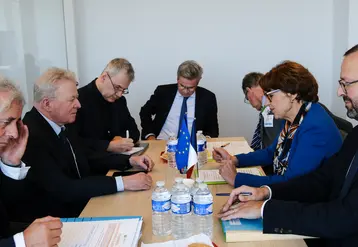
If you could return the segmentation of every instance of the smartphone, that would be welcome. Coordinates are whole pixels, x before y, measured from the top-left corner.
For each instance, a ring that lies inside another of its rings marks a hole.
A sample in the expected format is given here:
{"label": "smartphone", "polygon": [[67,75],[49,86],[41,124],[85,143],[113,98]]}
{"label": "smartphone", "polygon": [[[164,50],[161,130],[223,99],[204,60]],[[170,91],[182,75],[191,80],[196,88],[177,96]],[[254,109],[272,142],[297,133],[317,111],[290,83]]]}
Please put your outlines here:
{"label": "smartphone", "polygon": [[148,171],[144,170],[136,170],[132,171],[128,170],[129,171],[122,171],[114,172],[112,176],[112,177],[121,176],[126,176],[133,175],[137,173],[144,172],[144,173],[148,173]]}

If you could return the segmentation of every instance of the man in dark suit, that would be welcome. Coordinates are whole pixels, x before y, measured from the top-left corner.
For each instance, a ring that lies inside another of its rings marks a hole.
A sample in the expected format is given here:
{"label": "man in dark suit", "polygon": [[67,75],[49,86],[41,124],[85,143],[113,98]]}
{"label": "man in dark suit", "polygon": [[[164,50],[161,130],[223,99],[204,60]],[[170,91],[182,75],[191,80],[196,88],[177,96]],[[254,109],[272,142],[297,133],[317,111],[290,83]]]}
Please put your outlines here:
{"label": "man in dark suit", "polygon": [[93,175],[91,169],[95,166],[104,166],[108,169],[123,169],[121,162],[126,162],[126,166],[139,166],[151,172],[153,161],[147,156],[130,157],[120,161],[116,164],[89,164],[87,157],[84,153],[84,148],[74,129],[67,129],[66,124],[75,122],[77,110],[81,107],[78,98],[76,78],[72,72],[57,68],[51,68],[41,75],[34,86],[34,106],[31,111],[27,112],[23,121],[29,128],[29,140],[23,160],[31,167],[31,171],[28,175],[29,179],[38,186],[44,193],[44,197],[52,199],[51,209],[54,215],[62,217],[77,217],[90,198],[114,193],[125,190],[146,190],[151,188],[152,180],[150,176],[144,173],[138,173],[132,176],[120,177],[112,177]]}
{"label": "man in dark suit", "polygon": [[[91,151],[125,152],[133,148],[133,143],[139,140],[140,133],[134,120],[129,111],[124,95],[129,93],[128,87],[134,79],[134,70],[130,62],[122,58],[115,58],[109,62],[99,77],[94,79],[92,82],[78,90],[81,107],[77,113],[76,124],[80,137],[85,139],[86,145],[90,147]],[[128,131],[128,137],[126,136]]]}
{"label": "man in dark suit", "polygon": [[[21,202],[21,198],[28,192],[27,187],[23,182],[29,169],[21,160],[26,147],[28,136],[28,130],[21,120],[21,116],[24,103],[23,95],[11,81],[0,78],[0,247],[21,246],[55,246],[60,240],[62,224],[59,218],[48,217],[35,220],[31,225],[24,223],[14,223],[9,221],[7,209],[3,202],[4,199],[7,203],[9,193],[11,197],[16,198]],[[28,204],[21,204],[17,213],[20,214],[27,209]]]}
{"label": "man in dark suit", "polygon": [[149,140],[158,139],[163,139],[167,140],[171,134],[177,135],[179,130],[179,125],[184,113],[187,113],[188,125],[190,131],[195,118],[196,120],[196,130],[202,130],[204,135],[212,137],[218,137],[219,133],[217,114],[217,104],[215,94],[204,88],[198,86],[202,76],[203,71],[201,66],[194,61],[184,61],[179,67],[177,73],[177,84],[171,84],[158,86],[151,97],[141,109],[140,113],[142,132],[141,138]]}
{"label": "man in dark suit", "polygon": [[252,72],[244,76],[242,83],[242,89],[245,95],[245,103],[249,104],[259,112],[259,121],[255,130],[250,147],[255,151],[260,149],[264,149],[271,145],[276,139],[281,131],[283,124],[283,119],[275,119],[270,111],[269,107],[263,105],[262,99],[264,95],[264,91],[263,90],[258,83],[263,74],[256,72]]}
{"label": "man in dark suit", "polygon": [[[245,218],[252,219],[263,217],[263,233],[295,234],[318,237],[322,239],[314,241],[307,241],[308,245],[321,246],[358,246],[358,177],[357,173],[358,167],[358,127],[355,127],[345,140],[341,149],[336,155],[329,159],[316,171],[283,183],[257,188],[243,186],[236,189],[232,192],[228,201],[224,206],[219,216],[224,220],[235,218]],[[348,117],[358,120],[358,44],[345,53],[341,69],[341,77],[339,81],[338,94],[344,100]],[[241,196],[241,192],[251,192],[252,196]],[[238,200],[245,202],[234,206],[233,203]]]}

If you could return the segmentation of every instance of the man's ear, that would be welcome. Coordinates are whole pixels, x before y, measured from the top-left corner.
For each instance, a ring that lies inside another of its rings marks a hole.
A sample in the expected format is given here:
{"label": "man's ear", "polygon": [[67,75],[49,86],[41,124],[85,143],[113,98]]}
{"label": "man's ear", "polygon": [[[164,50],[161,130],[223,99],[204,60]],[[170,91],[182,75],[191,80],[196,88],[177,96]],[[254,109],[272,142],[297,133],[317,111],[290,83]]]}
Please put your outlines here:
{"label": "man's ear", "polygon": [[51,112],[52,110],[52,102],[47,98],[45,98],[41,100],[40,104],[42,109],[43,109],[48,112]]}

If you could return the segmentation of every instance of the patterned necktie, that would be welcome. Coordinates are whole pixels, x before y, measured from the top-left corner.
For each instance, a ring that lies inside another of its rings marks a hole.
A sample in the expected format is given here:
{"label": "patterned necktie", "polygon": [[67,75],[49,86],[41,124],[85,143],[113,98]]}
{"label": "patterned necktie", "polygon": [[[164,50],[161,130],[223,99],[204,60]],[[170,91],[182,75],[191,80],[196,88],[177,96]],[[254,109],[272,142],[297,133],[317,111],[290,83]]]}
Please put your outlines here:
{"label": "patterned necktie", "polygon": [[255,131],[253,137],[250,147],[255,151],[261,149],[262,149],[261,131],[261,115],[259,115],[259,120]]}
{"label": "patterned necktie", "polygon": [[348,169],[343,186],[342,187],[339,198],[342,199],[347,195],[350,187],[357,172],[358,166],[358,151],[357,151],[351,162],[350,166]]}
{"label": "patterned necktie", "polygon": [[179,120],[179,124],[177,136],[179,136],[179,132],[181,127],[181,124],[184,118],[185,114],[186,112],[187,114],[187,101],[189,97],[183,97],[183,99],[180,115]]}

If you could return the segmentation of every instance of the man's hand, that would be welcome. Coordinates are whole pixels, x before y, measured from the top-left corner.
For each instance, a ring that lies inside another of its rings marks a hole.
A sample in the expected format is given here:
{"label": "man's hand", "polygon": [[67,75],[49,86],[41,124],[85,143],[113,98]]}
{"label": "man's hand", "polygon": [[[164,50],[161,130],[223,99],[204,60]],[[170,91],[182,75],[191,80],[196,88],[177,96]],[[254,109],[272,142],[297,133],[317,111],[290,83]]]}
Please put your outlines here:
{"label": "man's hand", "polygon": [[10,139],[8,144],[2,151],[0,155],[1,159],[5,164],[10,165],[19,165],[21,162],[22,157],[24,154],[26,147],[28,139],[29,133],[27,126],[23,124],[23,123],[20,119],[17,124],[18,126],[18,138],[16,139]]}
{"label": "man's hand", "polygon": [[213,157],[216,162],[220,163],[225,160],[229,160],[233,161],[234,165],[237,166],[238,162],[237,158],[235,156],[231,156],[224,148],[214,148],[212,154]]}
{"label": "man's hand", "polygon": [[142,173],[138,173],[130,176],[124,176],[122,177],[124,186],[124,190],[134,191],[141,190],[147,190],[151,188],[152,184],[152,178],[148,174]]}
{"label": "man's hand", "polygon": [[145,140],[156,140],[156,137],[154,135],[152,135],[150,136]]}
{"label": "man's hand", "polygon": [[219,168],[219,172],[220,174],[224,179],[226,181],[232,186],[234,186],[237,172],[236,171],[236,167],[231,160],[223,160]]}
{"label": "man's hand", "polygon": [[236,204],[232,206],[226,211],[221,211],[217,216],[223,220],[229,220],[238,218],[251,219],[256,219],[261,218],[261,208],[263,204],[263,201],[248,201],[250,202],[245,202]]}
{"label": "man's hand", "polygon": [[133,139],[129,138],[123,138],[119,136],[115,136],[109,144],[107,151],[117,153],[129,151],[134,147]]}
{"label": "man's hand", "polygon": [[[263,187],[257,188],[246,186],[242,186],[238,188],[237,188],[232,191],[228,200],[221,210],[221,212],[225,212],[229,210],[237,201],[245,202],[252,201],[262,201],[268,199],[270,195],[269,193],[270,193],[269,189],[267,187]],[[251,195],[243,195],[240,193],[251,193]]]}
{"label": "man's hand", "polygon": [[134,156],[130,157],[129,161],[132,166],[138,166],[142,168],[143,168],[148,171],[152,171],[153,167],[154,167],[154,163],[149,156],[145,155],[140,155],[142,156]]}
{"label": "man's hand", "polygon": [[38,247],[57,246],[61,239],[60,236],[62,232],[61,227],[62,229],[62,223],[59,218],[54,218],[49,216],[47,217],[35,220],[24,232],[24,238],[26,247]]}

